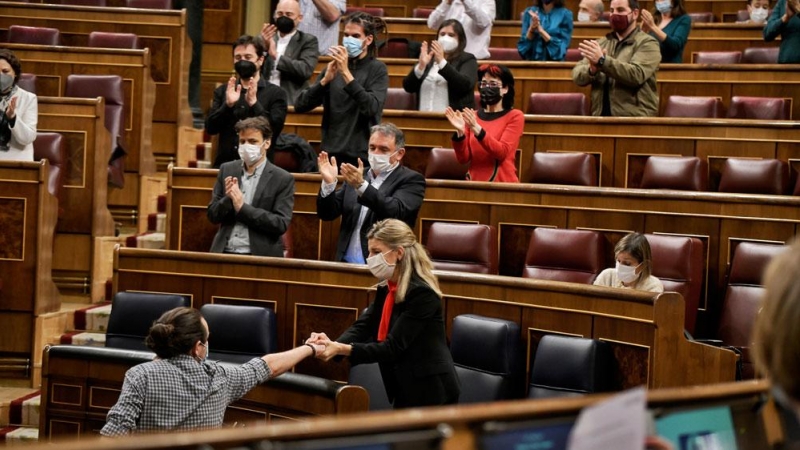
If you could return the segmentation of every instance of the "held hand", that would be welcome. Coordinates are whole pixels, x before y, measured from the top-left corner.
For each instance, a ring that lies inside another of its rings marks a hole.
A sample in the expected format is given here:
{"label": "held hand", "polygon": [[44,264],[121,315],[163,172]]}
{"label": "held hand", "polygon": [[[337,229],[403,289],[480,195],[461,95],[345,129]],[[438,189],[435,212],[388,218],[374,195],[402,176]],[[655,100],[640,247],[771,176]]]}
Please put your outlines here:
{"label": "held hand", "polygon": [[10,120],[15,118],[15,113],[18,97],[12,97],[5,112],[7,118]]}
{"label": "held hand", "polygon": [[431,60],[433,56],[432,50],[429,50],[428,42],[424,41],[421,46],[420,56],[418,62],[418,68],[420,71],[424,71]]}
{"label": "held hand", "polygon": [[444,51],[441,45],[438,41],[439,40],[435,40],[431,42],[432,53],[434,61],[438,64],[445,59]]}
{"label": "held hand", "polygon": [[305,342],[305,344],[327,344],[330,340],[327,335],[323,332],[319,333],[315,332],[312,332],[309,338]]}
{"label": "held hand", "polygon": [[241,91],[241,85],[236,85],[236,77],[231,77],[228,81],[226,92],[226,105],[229,107],[233,107],[240,97]]}
{"label": "held hand", "polygon": [[327,362],[328,361],[339,354],[342,344],[334,341],[330,341],[325,347],[323,353],[317,355],[317,358]]}
{"label": "held hand", "polygon": [[324,182],[328,184],[335,183],[338,173],[338,169],[335,157],[329,158],[327,152],[322,151],[318,157],[318,165],[320,173]]}
{"label": "held hand", "polygon": [[364,166],[362,161],[358,158],[358,167],[351,165],[353,164],[344,163],[341,168],[341,173],[344,178],[345,182],[353,188],[358,189],[364,181],[363,174]]}
{"label": "held hand", "polygon": [[335,60],[328,63],[325,74],[320,82],[320,84],[324,86],[331,82],[335,78],[338,73],[338,66]]}
{"label": "held hand", "polygon": [[242,81],[247,87],[246,95],[245,98],[248,105],[252,107],[258,101],[257,94],[257,82],[255,78],[251,78],[247,81]]}
{"label": "held hand", "polygon": [[604,53],[598,42],[594,40],[583,40],[579,45],[579,49],[581,56],[587,59],[592,65],[596,65],[601,57]]}
{"label": "held hand", "polygon": [[455,129],[459,137],[464,136],[464,131],[466,124],[461,112],[453,110],[452,108],[448,106],[445,111],[445,115],[450,123]]}

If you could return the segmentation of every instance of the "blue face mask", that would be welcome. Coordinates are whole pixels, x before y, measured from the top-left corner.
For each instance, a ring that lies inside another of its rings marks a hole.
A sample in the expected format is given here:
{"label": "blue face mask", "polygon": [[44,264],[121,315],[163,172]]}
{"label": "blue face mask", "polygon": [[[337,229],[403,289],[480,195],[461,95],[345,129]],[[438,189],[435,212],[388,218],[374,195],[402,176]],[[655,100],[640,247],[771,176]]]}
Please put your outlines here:
{"label": "blue face mask", "polygon": [[350,58],[354,58],[358,56],[362,53],[362,48],[363,44],[361,40],[357,38],[349,36],[344,37],[342,42],[347,51]]}
{"label": "blue face mask", "polygon": [[672,7],[671,0],[666,0],[662,1],[656,1],[655,4],[656,8],[661,14],[665,14],[669,13],[672,9]]}

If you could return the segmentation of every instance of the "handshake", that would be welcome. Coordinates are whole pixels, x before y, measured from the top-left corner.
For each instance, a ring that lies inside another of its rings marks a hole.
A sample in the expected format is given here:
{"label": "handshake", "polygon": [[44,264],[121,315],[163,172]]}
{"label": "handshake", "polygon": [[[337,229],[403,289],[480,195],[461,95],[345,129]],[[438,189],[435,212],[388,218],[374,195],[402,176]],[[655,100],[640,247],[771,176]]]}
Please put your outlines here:
{"label": "handshake", "polygon": [[324,361],[328,361],[332,358],[338,355],[350,355],[351,346],[349,345],[330,340],[328,336],[324,333],[320,333],[312,332],[309,338],[303,344],[312,346],[315,350],[315,357]]}

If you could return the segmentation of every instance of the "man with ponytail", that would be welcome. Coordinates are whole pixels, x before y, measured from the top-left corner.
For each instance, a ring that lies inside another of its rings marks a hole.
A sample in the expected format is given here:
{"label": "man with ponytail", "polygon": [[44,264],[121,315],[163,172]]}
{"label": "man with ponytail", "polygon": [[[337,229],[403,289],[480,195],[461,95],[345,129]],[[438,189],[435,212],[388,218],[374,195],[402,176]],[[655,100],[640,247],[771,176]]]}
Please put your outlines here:
{"label": "man with ponytail", "polygon": [[379,281],[375,300],[353,325],[333,342],[325,333],[312,333],[306,343],[325,345],[325,351],[317,357],[326,361],[337,356],[348,356],[351,365],[378,362],[387,395],[395,409],[457,403],[460,392],[459,382],[453,361],[447,345],[441,299],[442,295],[436,276],[432,273],[433,265],[423,246],[417,242],[414,233],[406,223],[395,219],[386,219],[375,224],[368,234],[369,248],[368,268]]}
{"label": "man with ponytail", "polygon": [[309,356],[322,354],[324,344],[307,344],[287,351],[254,358],[241,366],[223,365],[207,361],[209,329],[206,321],[197,309],[181,307],[165,312],[151,327],[145,343],[157,356],[154,361],[138,365],[127,371],[119,399],[107,414],[107,421],[100,434],[104,436],[122,436],[134,433],[159,432],[174,430],[218,428],[222,426],[224,414],[228,405],[241,397],[254,387],[287,371]]}

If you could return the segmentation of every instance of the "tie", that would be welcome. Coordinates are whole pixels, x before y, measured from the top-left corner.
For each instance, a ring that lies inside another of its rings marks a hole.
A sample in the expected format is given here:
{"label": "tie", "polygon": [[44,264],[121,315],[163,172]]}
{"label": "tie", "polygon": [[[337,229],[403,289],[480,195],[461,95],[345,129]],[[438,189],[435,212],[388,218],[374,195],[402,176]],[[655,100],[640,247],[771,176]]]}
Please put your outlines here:
{"label": "tie", "polygon": [[397,289],[396,283],[389,281],[387,281],[389,290],[386,297],[378,330],[377,341],[382,342],[384,341],[388,333],[389,324],[391,319],[393,307],[395,299],[395,293]]}

